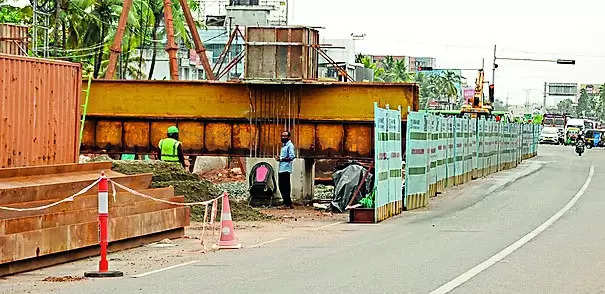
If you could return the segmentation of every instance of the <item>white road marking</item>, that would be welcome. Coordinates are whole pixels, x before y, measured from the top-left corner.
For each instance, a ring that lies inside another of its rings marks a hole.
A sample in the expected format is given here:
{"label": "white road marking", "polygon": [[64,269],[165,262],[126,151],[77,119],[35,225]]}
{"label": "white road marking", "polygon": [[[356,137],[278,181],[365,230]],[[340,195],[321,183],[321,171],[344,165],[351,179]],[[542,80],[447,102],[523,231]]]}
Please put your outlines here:
{"label": "white road marking", "polygon": [[341,221],[339,222],[333,223],[317,227],[313,228],[313,230],[319,230],[327,228],[333,226],[344,223],[345,222]]}
{"label": "white road marking", "polygon": [[444,294],[449,292],[456,288],[503,259],[530,241],[544,231],[564,215],[569,210],[573,207],[580,197],[584,194],[592,179],[594,174],[594,166],[590,166],[589,174],[584,184],[571,200],[560,210],[545,222],[535,229],[515,242],[493,256],[452,280],[429,293],[434,294]]}
{"label": "white road marking", "polygon": [[134,278],[139,278],[164,271],[165,271],[181,267],[196,263],[200,262],[200,260],[193,260],[195,261],[190,261],[185,263],[179,264],[172,266],[156,270],[152,271],[137,275],[131,276]]}
{"label": "white road marking", "polygon": [[276,242],[287,239],[285,238],[281,237],[283,238],[278,238],[271,240],[263,242],[253,245],[247,248],[257,248],[264,245]]}

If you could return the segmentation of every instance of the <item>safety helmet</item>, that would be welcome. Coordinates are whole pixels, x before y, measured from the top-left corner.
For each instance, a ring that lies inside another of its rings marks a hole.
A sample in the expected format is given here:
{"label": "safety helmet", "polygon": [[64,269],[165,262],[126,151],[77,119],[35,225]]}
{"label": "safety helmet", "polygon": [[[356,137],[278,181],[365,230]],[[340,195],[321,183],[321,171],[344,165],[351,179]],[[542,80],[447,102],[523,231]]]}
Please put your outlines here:
{"label": "safety helmet", "polygon": [[170,126],[167,131],[168,134],[178,134],[179,132],[178,128],[175,126]]}

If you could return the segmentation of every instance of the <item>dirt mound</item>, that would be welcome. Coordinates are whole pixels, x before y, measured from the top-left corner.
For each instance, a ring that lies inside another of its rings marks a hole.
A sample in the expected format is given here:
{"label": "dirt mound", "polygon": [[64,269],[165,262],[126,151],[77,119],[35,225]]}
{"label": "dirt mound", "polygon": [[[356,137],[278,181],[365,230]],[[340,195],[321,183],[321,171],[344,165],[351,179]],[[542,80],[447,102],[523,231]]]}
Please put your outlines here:
{"label": "dirt mound", "polygon": [[[186,202],[198,202],[210,200],[220,195],[221,191],[218,187],[208,180],[200,179],[198,175],[190,173],[177,164],[173,164],[160,161],[113,161],[112,170],[125,174],[153,173],[152,187],[156,188],[172,186],[174,187],[176,195],[183,195]],[[266,220],[272,218],[247,205],[245,201],[239,202],[230,198],[232,216],[235,221],[251,221]],[[202,221],[204,213],[204,207],[200,206],[193,206],[191,209],[191,219],[194,221]],[[219,217],[221,207],[219,203]]]}
{"label": "dirt mound", "polygon": [[49,282],[71,282],[84,280],[87,278],[81,277],[66,276],[60,277],[55,277],[49,276],[42,280],[42,281]]}

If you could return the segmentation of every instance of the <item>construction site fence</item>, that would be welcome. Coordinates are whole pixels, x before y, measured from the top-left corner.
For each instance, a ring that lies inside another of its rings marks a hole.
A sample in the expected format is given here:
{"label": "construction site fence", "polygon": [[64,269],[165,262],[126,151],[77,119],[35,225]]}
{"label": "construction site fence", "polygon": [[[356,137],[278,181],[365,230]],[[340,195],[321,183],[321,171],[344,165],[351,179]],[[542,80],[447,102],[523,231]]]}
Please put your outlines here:
{"label": "construction site fence", "polygon": [[424,113],[410,112],[408,116],[407,125],[405,159],[405,188],[403,202],[408,210],[414,209],[426,206],[430,198],[444,192],[446,188],[462,184],[477,178],[483,177],[499,171],[514,168],[524,160],[537,156],[538,141],[542,126],[534,124],[527,124],[511,123],[482,118],[469,118],[447,117]]}

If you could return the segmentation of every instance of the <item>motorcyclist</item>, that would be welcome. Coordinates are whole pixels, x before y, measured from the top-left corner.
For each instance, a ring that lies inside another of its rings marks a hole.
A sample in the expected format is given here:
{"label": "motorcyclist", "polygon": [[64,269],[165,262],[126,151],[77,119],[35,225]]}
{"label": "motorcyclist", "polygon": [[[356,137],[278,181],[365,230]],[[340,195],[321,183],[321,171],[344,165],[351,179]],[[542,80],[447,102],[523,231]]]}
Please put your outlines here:
{"label": "motorcyclist", "polygon": [[581,156],[584,151],[585,147],[584,135],[583,131],[580,131],[577,136],[575,150],[578,155]]}

